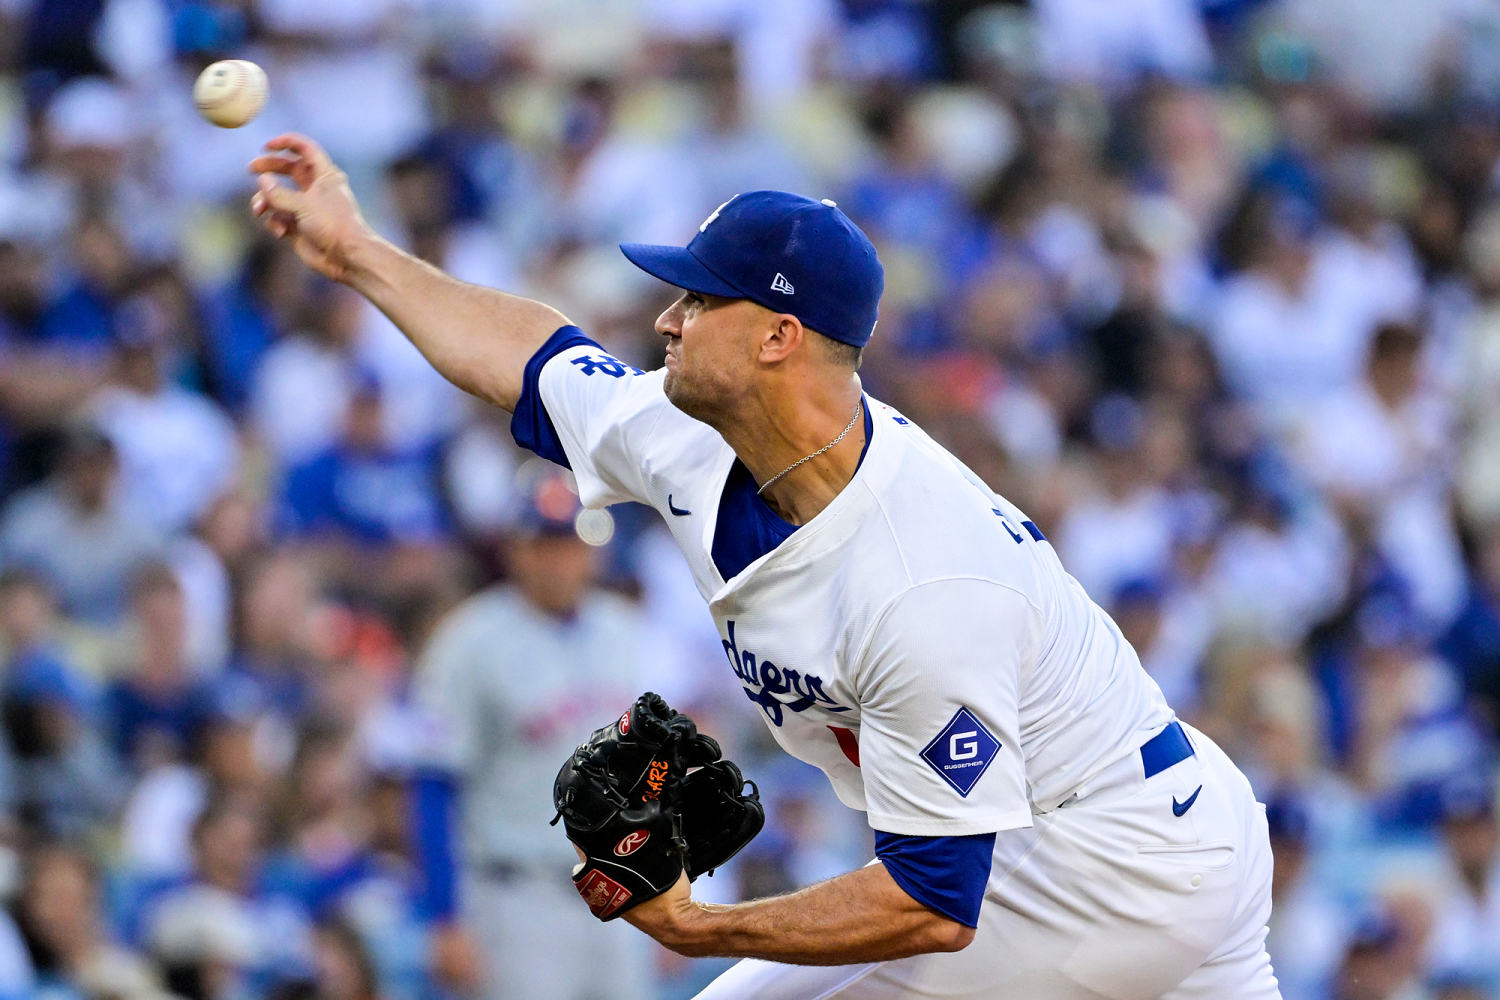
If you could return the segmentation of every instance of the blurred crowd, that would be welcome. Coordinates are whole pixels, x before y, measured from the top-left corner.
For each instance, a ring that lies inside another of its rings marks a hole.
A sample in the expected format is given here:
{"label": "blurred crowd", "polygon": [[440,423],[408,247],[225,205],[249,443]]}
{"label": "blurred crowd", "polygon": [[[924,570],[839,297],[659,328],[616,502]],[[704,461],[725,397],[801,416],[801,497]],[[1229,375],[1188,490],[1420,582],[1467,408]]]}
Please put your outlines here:
{"label": "blurred crowd", "polygon": [[[861,372],[868,389],[924,426],[1046,530],[1069,569],[1115,617],[1176,709],[1232,752],[1268,806],[1277,860],[1271,951],[1287,1000],[1495,1000],[1500,984],[1500,7],[1476,0],[491,0],[0,0],[0,899],[0,997],[411,999],[508,993],[486,934],[558,953],[558,976],[589,970],[527,902],[566,886],[567,846],[546,820],[553,758],[649,686],[698,716],[766,791],[770,825],[739,859],[696,891],[721,900],[780,891],[867,861],[870,835],[809,770],[778,755],[723,663],[718,639],[662,529],[638,508],[585,517],[509,440],[506,420],[447,386],[372,307],[313,275],[249,224],[245,162],[277,131],[305,131],[331,149],[381,233],[459,277],[551,301],[628,362],[654,369],[662,358],[652,319],[672,296],[621,258],[616,241],[682,242],[719,202],[767,186],[834,198],[877,242],[888,274],[881,319]],[[254,58],[270,73],[271,102],[249,127],[226,133],[195,117],[189,89],[200,68],[223,56]],[[689,996],[717,967],[650,951],[652,996]],[[456,783],[462,819],[450,836],[417,802],[436,771]],[[457,891],[491,897],[494,921],[466,918],[444,866],[470,873]],[[529,996],[615,997],[607,985]]]}

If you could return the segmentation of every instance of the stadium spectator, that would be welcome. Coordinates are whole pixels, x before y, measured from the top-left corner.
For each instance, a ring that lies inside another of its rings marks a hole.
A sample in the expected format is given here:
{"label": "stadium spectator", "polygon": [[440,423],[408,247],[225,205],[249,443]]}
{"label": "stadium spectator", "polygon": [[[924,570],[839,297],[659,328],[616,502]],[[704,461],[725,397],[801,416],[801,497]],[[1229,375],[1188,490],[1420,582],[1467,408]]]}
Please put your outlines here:
{"label": "stadium spectator", "polygon": [[1391,917],[1380,914],[1371,916],[1353,932],[1341,962],[1332,994],[1333,1000],[1404,1000],[1422,995],[1413,970],[1403,958],[1406,949],[1402,940],[1403,931]]}
{"label": "stadium spectator", "polygon": [[241,583],[237,636],[228,669],[254,686],[285,728],[307,714],[312,705],[312,674],[316,661],[311,636],[313,607],[321,583],[304,558],[289,552],[274,552],[258,557],[246,570]]}
{"label": "stadium spectator", "polygon": [[131,275],[129,271],[132,258],[121,234],[103,218],[92,217],[81,220],[72,235],[72,257],[78,273],[63,292],[50,300],[39,320],[39,341],[58,352],[108,357],[119,319],[119,313]]}
{"label": "stadium spectator", "polygon": [[170,329],[148,314],[120,331],[115,343],[115,378],[91,400],[90,417],[112,441],[119,452],[121,503],[159,532],[176,533],[192,525],[217,497],[233,486],[241,453],[236,429],[219,406],[205,396],[169,382]]}
{"label": "stadium spectator", "polygon": [[333,444],[359,373],[356,354],[360,318],[357,299],[337,288],[320,282],[294,318],[287,334],[275,342],[265,353],[253,376],[250,398],[250,418],[261,441],[279,468],[287,468],[306,460]]}
{"label": "stadium spectator", "polygon": [[1442,630],[1452,621],[1463,595],[1463,569],[1458,540],[1447,504],[1452,482],[1452,407],[1431,385],[1424,385],[1420,366],[1421,332],[1402,324],[1382,324],[1373,334],[1364,378],[1322,398],[1295,419],[1291,452],[1309,481],[1344,510],[1345,519],[1368,523],[1375,547],[1402,580],[1416,611],[1429,629]]}
{"label": "stadium spectator", "polygon": [[115,754],[142,773],[189,757],[202,737],[211,709],[212,695],[208,685],[197,676],[188,663],[184,598],[178,579],[165,564],[150,564],[135,574],[132,587],[132,647],[127,661],[105,691],[105,707]]}
{"label": "stadium spectator", "polygon": [[92,684],[56,645],[54,601],[42,580],[24,571],[11,571],[0,578],[0,638],[6,650],[0,710],[9,757],[6,795],[22,828],[40,837],[80,838],[109,815],[118,801],[117,767],[99,731],[97,696]]}
{"label": "stadium spectator", "polygon": [[259,241],[250,248],[235,279],[215,292],[208,300],[203,334],[207,382],[213,394],[237,418],[243,416],[251,394],[253,379],[271,345],[286,335],[293,318],[304,312],[313,280],[288,251],[274,242]]}
{"label": "stadium spectator", "polygon": [[255,685],[243,676],[228,675],[215,682],[209,711],[186,758],[165,761],[140,776],[122,810],[119,822],[122,855],[129,871],[146,882],[187,875],[192,865],[192,831],[207,802],[223,798],[264,802],[271,794],[277,761],[267,759],[265,706]]}
{"label": "stadium spectator", "polygon": [[1273,915],[1268,942],[1275,947],[1277,976],[1285,1000],[1305,1000],[1326,995],[1350,930],[1334,896],[1309,870],[1313,835],[1305,794],[1290,790],[1271,798],[1266,807],[1275,864],[1273,879]]}
{"label": "stadium spectator", "polygon": [[74,429],[66,436],[58,469],[42,483],[11,497],[0,516],[0,566],[27,566],[43,576],[55,590],[66,614],[102,627],[117,623],[126,610],[128,582],[136,569],[161,552],[161,535],[147,522],[137,516],[120,496],[118,452],[113,442],[98,430],[86,425]]}
{"label": "stadium spectator", "polygon": [[224,998],[246,989],[262,995],[281,982],[305,977],[311,961],[308,916],[294,897],[268,888],[263,881],[263,857],[267,828],[259,810],[251,803],[226,797],[208,805],[193,826],[193,873],[186,882],[166,889],[147,904],[143,935],[153,955],[165,966],[167,988],[186,997]]}
{"label": "stadium spectator", "polygon": [[388,594],[409,588],[434,586],[451,559],[451,523],[440,494],[441,457],[436,449],[403,447],[390,444],[385,433],[385,401],[380,385],[368,376],[354,385],[341,430],[331,447],[288,470],[278,504],[277,533],[283,539],[316,554],[329,576],[348,588]]}
{"label": "stadium spectator", "polygon": [[234,584],[252,551],[263,542],[268,529],[260,504],[244,490],[236,490],[219,496],[195,525],[193,533],[178,535],[165,556],[182,590],[185,603],[186,657],[192,669],[211,676],[222,670],[229,653]]}
{"label": "stadium spectator", "polygon": [[167,996],[154,967],[140,955],[111,938],[102,902],[103,894],[98,872],[84,852],[58,844],[36,848],[28,857],[16,907],[18,922],[33,963],[37,981],[34,988],[47,995],[88,997],[105,995],[127,1000],[164,1000]]}
{"label": "stadium spectator", "polygon": [[355,929],[336,921],[318,924],[313,933],[315,976],[311,982],[280,990],[273,994],[279,1000],[376,1000],[385,995],[380,989],[375,964]]}
{"label": "stadium spectator", "polygon": [[1500,818],[1496,817],[1495,788],[1480,777],[1466,776],[1445,787],[1441,803],[1443,837],[1447,850],[1450,870],[1433,907],[1435,922],[1429,944],[1432,966],[1438,973],[1458,978],[1492,993],[1500,990],[1500,958],[1493,944],[1500,936]]}

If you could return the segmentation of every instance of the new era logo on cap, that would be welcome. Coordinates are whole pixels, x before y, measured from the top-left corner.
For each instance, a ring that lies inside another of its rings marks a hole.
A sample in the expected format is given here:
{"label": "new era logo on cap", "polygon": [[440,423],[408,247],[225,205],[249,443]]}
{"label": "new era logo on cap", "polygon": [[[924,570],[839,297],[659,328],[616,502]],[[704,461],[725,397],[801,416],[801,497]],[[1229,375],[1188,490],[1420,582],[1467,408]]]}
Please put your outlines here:
{"label": "new era logo on cap", "polygon": [[795,288],[779,271],[775,276],[771,285],[771,290],[788,295],[795,295]]}

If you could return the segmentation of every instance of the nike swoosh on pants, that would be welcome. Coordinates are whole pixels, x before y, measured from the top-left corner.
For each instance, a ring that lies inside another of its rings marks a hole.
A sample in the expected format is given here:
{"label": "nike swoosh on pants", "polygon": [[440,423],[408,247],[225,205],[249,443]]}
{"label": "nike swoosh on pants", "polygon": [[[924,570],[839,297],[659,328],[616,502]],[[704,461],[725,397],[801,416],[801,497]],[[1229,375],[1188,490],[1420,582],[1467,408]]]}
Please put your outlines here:
{"label": "nike swoosh on pants", "polygon": [[1186,801],[1179,803],[1174,796],[1172,806],[1174,815],[1180,817],[1186,813],[1192,806],[1198,797],[1204,787],[1200,784]]}

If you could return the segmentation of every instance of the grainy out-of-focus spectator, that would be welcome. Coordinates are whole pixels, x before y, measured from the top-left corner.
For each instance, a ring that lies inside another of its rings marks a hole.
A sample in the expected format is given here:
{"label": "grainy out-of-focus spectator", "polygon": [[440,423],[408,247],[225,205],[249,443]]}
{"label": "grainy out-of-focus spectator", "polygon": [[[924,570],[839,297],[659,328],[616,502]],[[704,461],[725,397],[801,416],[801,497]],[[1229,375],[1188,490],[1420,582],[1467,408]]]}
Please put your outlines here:
{"label": "grainy out-of-focus spectator", "polygon": [[239,462],[239,443],[236,429],[221,408],[208,397],[170,381],[170,331],[160,317],[148,314],[135,321],[116,338],[114,378],[93,398],[92,419],[113,440],[120,457],[121,504],[162,533],[175,533],[191,526],[219,496],[233,485]]}
{"label": "grainy out-of-focus spectator", "polygon": [[109,995],[128,1000],[164,1000],[169,996],[160,981],[157,970],[140,955],[112,939],[103,905],[103,889],[98,871],[85,852],[58,844],[37,849],[28,862],[16,907],[19,926],[31,957],[39,990],[67,995],[88,996]]}
{"label": "grainy out-of-focus spectator", "polygon": [[1496,813],[1495,790],[1480,777],[1468,776],[1453,781],[1444,789],[1441,807],[1443,835],[1449,861],[1447,876],[1434,903],[1435,922],[1429,945],[1433,965],[1439,973],[1463,978],[1477,989],[1500,990],[1500,960],[1492,945],[1500,931],[1500,817]]}
{"label": "grainy out-of-focus spectator", "polygon": [[161,552],[161,535],[126,503],[121,495],[119,453],[113,442],[101,432],[85,425],[68,433],[57,470],[42,483],[12,496],[0,515],[0,565],[28,567],[44,577],[56,592],[67,615],[103,626],[117,623],[126,609],[129,578],[138,567]]}
{"label": "grainy out-of-focus spectator", "polygon": [[208,684],[197,675],[187,660],[186,612],[183,591],[171,569],[162,563],[145,566],[134,575],[132,587],[131,647],[104,696],[115,753],[142,772],[189,757],[200,739],[211,711],[212,696]]}
{"label": "grainy out-of-focus spectator", "polygon": [[18,820],[44,837],[81,838],[111,814],[119,799],[117,768],[101,732],[97,692],[92,682],[57,644],[55,603],[44,581],[22,569],[0,576],[0,639],[7,650],[3,686],[0,690],[0,718],[9,755],[10,804]]}
{"label": "grainy out-of-focus spectator", "polygon": [[245,989],[263,993],[282,981],[302,978],[311,965],[308,916],[292,897],[264,885],[263,860],[267,828],[262,812],[252,803],[226,796],[208,805],[193,827],[193,872],[187,882],[168,888],[146,906],[145,939],[154,957],[164,965],[168,989],[185,997],[222,998]]}

